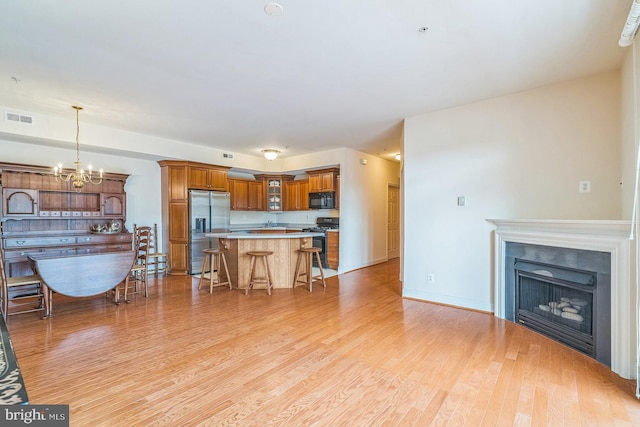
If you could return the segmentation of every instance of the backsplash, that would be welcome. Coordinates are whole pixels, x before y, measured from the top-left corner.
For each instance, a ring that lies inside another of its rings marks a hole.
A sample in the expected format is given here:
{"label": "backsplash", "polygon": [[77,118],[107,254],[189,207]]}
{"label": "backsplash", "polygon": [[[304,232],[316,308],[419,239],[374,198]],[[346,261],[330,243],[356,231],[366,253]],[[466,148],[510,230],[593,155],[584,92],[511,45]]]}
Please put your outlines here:
{"label": "backsplash", "polygon": [[269,212],[239,211],[230,211],[230,225],[256,224],[264,224],[270,221],[274,224],[302,224],[315,225],[317,217],[339,217],[339,210],[312,210],[308,211],[290,211],[274,213]]}

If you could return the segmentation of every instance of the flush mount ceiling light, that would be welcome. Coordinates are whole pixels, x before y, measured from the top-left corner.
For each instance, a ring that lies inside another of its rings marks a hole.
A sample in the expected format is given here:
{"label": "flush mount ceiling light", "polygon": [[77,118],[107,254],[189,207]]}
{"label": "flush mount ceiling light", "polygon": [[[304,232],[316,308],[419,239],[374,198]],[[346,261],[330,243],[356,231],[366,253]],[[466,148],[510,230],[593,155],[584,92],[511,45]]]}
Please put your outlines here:
{"label": "flush mount ceiling light", "polygon": [[278,156],[280,152],[280,151],[273,149],[264,149],[266,150],[262,150],[262,152],[265,158],[270,161],[275,160]]}
{"label": "flush mount ceiling light", "polygon": [[283,13],[283,6],[278,3],[272,2],[265,4],[264,9],[265,13],[270,16],[281,16]]}

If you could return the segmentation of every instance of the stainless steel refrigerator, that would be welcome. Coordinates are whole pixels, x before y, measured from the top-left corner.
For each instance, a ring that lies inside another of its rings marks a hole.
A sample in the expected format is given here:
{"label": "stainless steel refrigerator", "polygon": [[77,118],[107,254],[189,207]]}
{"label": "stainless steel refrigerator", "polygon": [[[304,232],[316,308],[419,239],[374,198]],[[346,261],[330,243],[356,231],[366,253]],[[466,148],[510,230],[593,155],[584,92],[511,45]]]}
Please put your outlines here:
{"label": "stainless steel refrigerator", "polygon": [[203,250],[207,248],[218,248],[218,239],[213,239],[205,236],[206,233],[215,232],[228,232],[230,223],[230,193],[222,192],[193,190],[189,190],[189,208],[190,222],[189,245],[189,255],[190,263],[189,274],[201,274],[204,257]]}

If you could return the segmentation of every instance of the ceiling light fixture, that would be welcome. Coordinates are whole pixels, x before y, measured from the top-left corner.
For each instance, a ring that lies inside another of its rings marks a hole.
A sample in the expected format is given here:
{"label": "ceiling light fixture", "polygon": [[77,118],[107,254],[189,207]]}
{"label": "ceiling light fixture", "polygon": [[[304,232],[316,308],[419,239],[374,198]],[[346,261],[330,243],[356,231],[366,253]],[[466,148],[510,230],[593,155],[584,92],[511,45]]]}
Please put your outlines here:
{"label": "ceiling light fixture", "polygon": [[631,45],[640,25],[640,4],[638,0],[634,0],[632,4],[625,24],[622,31],[620,40],[619,41],[619,45],[622,47],[626,47]]}
{"label": "ceiling light fixture", "polygon": [[88,173],[81,167],[79,143],[79,111],[83,109],[81,106],[72,106],[72,108],[76,110],[76,150],[77,158],[75,164],[75,171],[68,172],[65,176],[62,163],[59,163],[58,166],[54,167],[54,175],[57,182],[67,182],[71,181],[76,192],[80,192],[85,183],[89,182],[93,184],[100,184],[102,181],[103,173],[103,169],[100,169],[99,173],[99,177],[96,178],[93,174],[92,166],[88,164]]}
{"label": "ceiling light fixture", "polygon": [[273,149],[264,149],[266,150],[262,150],[262,152],[265,158],[270,161],[275,160],[278,156],[280,152],[280,151]]}
{"label": "ceiling light fixture", "polygon": [[278,3],[274,2],[270,2],[265,5],[264,8],[265,13],[270,16],[281,16],[283,13],[283,6]]}

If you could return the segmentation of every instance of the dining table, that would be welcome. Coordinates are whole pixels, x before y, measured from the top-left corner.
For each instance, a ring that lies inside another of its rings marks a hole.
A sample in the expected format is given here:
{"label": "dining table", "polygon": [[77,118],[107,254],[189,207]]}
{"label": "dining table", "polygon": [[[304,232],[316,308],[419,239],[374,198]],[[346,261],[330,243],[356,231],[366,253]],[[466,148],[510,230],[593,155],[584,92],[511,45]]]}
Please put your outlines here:
{"label": "dining table", "polygon": [[32,267],[40,276],[47,287],[52,291],[70,297],[87,297],[102,294],[113,289],[120,283],[124,281],[131,269],[135,260],[135,250],[119,250],[73,249],[67,250],[36,252],[26,254]]}

